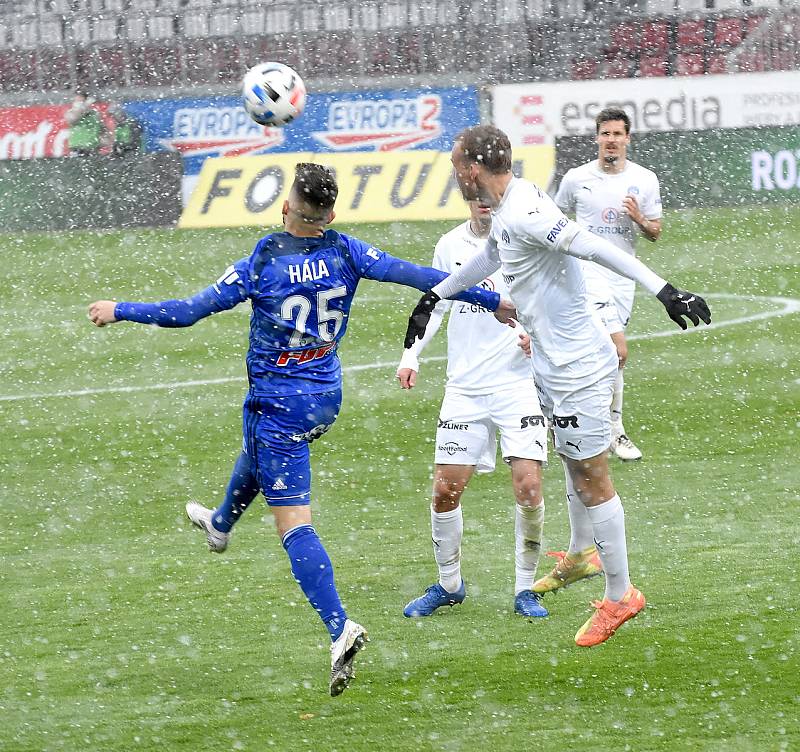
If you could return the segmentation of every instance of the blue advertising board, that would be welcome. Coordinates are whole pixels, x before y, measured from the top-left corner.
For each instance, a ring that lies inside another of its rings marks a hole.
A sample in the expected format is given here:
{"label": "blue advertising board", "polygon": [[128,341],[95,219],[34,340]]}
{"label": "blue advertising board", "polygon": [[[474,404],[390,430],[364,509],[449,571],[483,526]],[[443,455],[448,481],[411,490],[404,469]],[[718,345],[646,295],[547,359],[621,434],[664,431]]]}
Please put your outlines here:
{"label": "blue advertising board", "polygon": [[386,151],[409,149],[449,150],[455,135],[464,128],[479,123],[477,90],[473,87],[377,90],[311,94],[302,117],[284,128],[265,128],[254,123],[245,112],[238,96],[183,99],[125,101],[124,109],[142,124],[148,151],[178,151],[184,158],[184,176],[197,175],[205,159],[214,156],[232,156],[282,152]]}

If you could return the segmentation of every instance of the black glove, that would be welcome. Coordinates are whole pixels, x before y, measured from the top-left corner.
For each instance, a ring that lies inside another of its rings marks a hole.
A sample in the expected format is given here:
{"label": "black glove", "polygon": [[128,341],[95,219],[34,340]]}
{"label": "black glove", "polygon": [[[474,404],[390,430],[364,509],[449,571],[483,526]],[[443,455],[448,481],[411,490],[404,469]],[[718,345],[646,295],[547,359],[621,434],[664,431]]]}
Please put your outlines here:
{"label": "black glove", "polygon": [[407,329],[404,341],[404,346],[407,350],[412,347],[416,339],[421,339],[424,334],[432,312],[437,304],[441,299],[437,294],[432,291],[427,291],[420,299],[409,317]]}
{"label": "black glove", "polygon": [[698,326],[700,319],[708,325],[711,321],[710,309],[703,298],[690,292],[678,290],[668,282],[657,294],[657,298],[665,307],[670,318],[680,326],[682,330],[687,330],[687,325],[682,316],[686,316],[694,326]]}

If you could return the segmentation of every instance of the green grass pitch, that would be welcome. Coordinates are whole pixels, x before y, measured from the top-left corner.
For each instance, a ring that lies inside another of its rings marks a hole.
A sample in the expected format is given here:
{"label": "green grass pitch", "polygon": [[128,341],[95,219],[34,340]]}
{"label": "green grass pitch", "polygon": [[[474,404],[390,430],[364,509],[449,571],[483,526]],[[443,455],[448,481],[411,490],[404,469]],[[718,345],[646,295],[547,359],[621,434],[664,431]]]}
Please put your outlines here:
{"label": "green grass pitch", "polygon": [[[0,430],[0,594],[0,749],[10,752],[172,750],[446,750],[697,750],[751,752],[800,749],[800,670],[798,666],[798,466],[800,399],[800,216],[795,208],[740,208],[668,213],[662,240],[641,246],[642,257],[677,285],[707,294],[718,328],[679,334],[655,300],[641,292],[637,298],[626,387],[626,427],[646,454],[641,464],[613,463],[614,477],[626,509],[632,577],[648,598],[648,608],[607,643],[591,651],[575,648],[572,637],[603,590],[601,579],[579,584],[546,600],[552,616],[534,623],[513,615],[513,502],[506,468],[476,479],[466,494],[463,569],[470,596],[464,605],[423,621],[402,618],[402,606],[436,578],[429,540],[429,490],[435,420],[443,386],[444,337],[432,347],[413,394],[401,393],[393,375],[414,290],[363,282],[340,355],[345,366],[345,406],[334,429],[314,445],[314,522],[334,561],[339,589],[351,616],[367,626],[373,639],[357,663],[357,678],[341,698],[328,697],[328,636],[296,586],[267,510],[258,501],[239,524],[228,553],[213,556],[182,514],[187,498],[217,503],[239,448],[247,322],[245,306],[182,331],[124,324],[97,331],[86,319],[86,305],[96,298],[159,300],[193,294],[252,248],[256,231],[160,231],[2,235]],[[397,255],[426,263],[445,224],[390,224],[350,229]],[[552,461],[546,472],[546,547],[563,548],[568,528],[560,463]]]}

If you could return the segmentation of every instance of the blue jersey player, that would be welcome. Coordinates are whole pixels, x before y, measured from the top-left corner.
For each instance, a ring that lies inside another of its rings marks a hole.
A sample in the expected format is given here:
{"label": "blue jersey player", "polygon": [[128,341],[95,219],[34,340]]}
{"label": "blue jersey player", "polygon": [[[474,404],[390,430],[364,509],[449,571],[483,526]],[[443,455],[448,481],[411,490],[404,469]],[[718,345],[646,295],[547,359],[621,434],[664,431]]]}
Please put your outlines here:
{"label": "blue jersey player", "polygon": [[[355,238],[325,228],[335,217],[333,209],[338,189],[334,175],[322,165],[303,163],[296,166],[295,180],[282,210],[285,230],[260,239],[251,255],[230,265],[214,284],[189,299],[150,303],[98,301],[89,306],[89,318],[97,327],[123,320],[166,327],[187,327],[208,316],[249,300],[252,308],[247,366],[249,389],[243,405],[243,450],[235,464],[224,499],[215,511],[190,501],[186,512],[193,523],[205,531],[210,550],[221,553],[227,547],[233,525],[260,491],[272,511],[296,581],[332,636],[330,695],[340,695],[353,676],[353,659],[368,638],[365,628],[348,619],[337,592],[330,558],[311,524],[309,444],[332,427],[341,405],[341,368],[336,349],[347,329],[352,299],[361,278],[404,284],[426,291],[446,276],[441,272],[403,261]],[[493,310],[504,323],[513,307],[494,293],[475,287],[459,295],[459,299]]]}

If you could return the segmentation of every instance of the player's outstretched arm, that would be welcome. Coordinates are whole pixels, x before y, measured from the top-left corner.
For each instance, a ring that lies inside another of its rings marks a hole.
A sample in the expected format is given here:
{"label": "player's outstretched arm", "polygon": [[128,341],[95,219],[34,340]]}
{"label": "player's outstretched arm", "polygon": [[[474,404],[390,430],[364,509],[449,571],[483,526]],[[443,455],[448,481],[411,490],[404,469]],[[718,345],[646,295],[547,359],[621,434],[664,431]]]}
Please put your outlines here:
{"label": "player's outstretched arm", "polygon": [[698,295],[677,289],[654,272],[637,258],[626,253],[609,242],[581,228],[574,236],[565,252],[578,257],[594,261],[619,274],[634,280],[653,293],[665,307],[670,318],[683,329],[688,328],[684,316],[696,326],[702,321],[708,325],[711,321],[711,313],[706,301]]}
{"label": "player's outstretched arm", "polygon": [[97,327],[118,321],[127,321],[154,325],[167,328],[187,327],[212,314],[232,308],[247,297],[241,285],[228,284],[228,285],[212,285],[188,299],[163,301],[159,303],[98,301],[89,306],[89,318]]}

